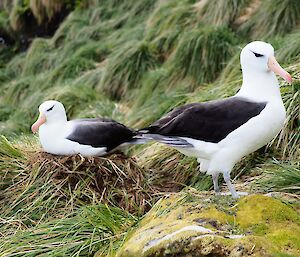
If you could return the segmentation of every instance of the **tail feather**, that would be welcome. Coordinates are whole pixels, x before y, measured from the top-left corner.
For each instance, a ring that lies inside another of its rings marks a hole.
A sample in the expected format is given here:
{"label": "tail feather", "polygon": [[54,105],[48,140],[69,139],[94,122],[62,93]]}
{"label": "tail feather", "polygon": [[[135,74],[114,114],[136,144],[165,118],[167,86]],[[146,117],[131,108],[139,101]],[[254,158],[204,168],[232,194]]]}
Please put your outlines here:
{"label": "tail feather", "polygon": [[144,144],[150,141],[151,141],[151,139],[145,138],[141,138],[137,136],[134,136],[132,140],[127,143],[130,144],[136,145],[143,144]]}
{"label": "tail feather", "polygon": [[139,139],[154,140],[167,145],[175,147],[186,148],[193,147],[193,145],[189,143],[185,140],[179,137],[167,136],[156,134],[140,134],[134,137],[135,138]]}

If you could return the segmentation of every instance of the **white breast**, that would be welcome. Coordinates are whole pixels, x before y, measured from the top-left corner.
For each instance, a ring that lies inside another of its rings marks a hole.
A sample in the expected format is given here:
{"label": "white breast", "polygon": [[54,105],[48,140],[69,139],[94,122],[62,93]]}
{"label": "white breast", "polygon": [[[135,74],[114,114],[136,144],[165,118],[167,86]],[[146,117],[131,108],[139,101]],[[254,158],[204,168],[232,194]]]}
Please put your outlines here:
{"label": "white breast", "polygon": [[70,155],[78,153],[78,148],[79,144],[66,139],[66,137],[69,133],[69,129],[66,126],[67,123],[56,123],[50,124],[44,123],[39,129],[39,136],[41,144],[44,150],[49,153],[61,155]]}

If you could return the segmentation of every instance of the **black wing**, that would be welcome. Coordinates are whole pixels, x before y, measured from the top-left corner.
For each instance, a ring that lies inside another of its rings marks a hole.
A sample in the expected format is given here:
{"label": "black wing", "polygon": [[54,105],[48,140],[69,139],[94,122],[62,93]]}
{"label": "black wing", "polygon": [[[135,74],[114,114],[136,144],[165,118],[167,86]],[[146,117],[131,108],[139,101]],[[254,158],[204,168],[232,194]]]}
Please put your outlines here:
{"label": "black wing", "polygon": [[147,130],[147,133],[164,135],[167,136],[174,136],[187,137],[204,141],[216,143],[222,140],[230,133],[245,123],[250,119],[260,114],[260,113],[265,107],[267,103],[265,102],[254,102],[242,97],[232,97],[226,99],[206,102],[189,104],[175,109],[162,118],[143,130]]}
{"label": "black wing", "polygon": [[84,145],[90,145],[94,147],[106,147],[108,152],[110,151],[118,146],[123,143],[130,142],[136,134],[136,132],[128,128],[124,125],[113,120],[104,118],[97,119],[86,119],[74,120],[74,129],[72,133],[66,138]]}

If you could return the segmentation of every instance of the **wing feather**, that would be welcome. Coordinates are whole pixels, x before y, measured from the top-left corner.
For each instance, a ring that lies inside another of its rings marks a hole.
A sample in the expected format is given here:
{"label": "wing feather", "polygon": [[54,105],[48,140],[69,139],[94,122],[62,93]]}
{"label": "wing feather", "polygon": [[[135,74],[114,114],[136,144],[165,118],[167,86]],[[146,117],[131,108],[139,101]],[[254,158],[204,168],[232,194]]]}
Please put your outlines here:
{"label": "wing feather", "polygon": [[187,137],[204,141],[216,143],[222,140],[230,133],[245,123],[250,119],[260,114],[260,113],[265,107],[267,103],[265,102],[254,102],[242,97],[232,97],[226,99],[185,105],[175,109],[148,127],[149,128],[142,129],[148,133],[168,136]]}
{"label": "wing feather", "polygon": [[70,135],[67,136],[67,139],[77,142],[84,145],[90,145],[94,147],[106,147],[108,152],[109,151],[124,143],[129,142],[133,140],[133,136],[137,134],[134,131],[122,124],[110,119],[100,118],[98,119],[83,119],[71,121],[73,126],[73,130]]}

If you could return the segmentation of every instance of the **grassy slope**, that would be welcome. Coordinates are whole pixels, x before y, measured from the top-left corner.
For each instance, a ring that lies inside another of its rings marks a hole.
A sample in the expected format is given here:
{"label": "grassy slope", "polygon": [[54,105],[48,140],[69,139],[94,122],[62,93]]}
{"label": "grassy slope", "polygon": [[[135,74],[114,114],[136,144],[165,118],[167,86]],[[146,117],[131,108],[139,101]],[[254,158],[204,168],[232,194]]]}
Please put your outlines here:
{"label": "grassy slope", "polygon": [[[300,7],[296,4],[297,0],[276,1],[275,7],[270,8],[271,0],[259,5],[260,1],[256,1],[259,8],[253,8],[253,1],[243,0],[218,1],[220,8],[212,8],[214,0],[205,5],[194,0],[150,1],[93,0],[86,6],[81,6],[70,14],[51,38],[36,38],[26,52],[14,54],[14,48],[0,46],[0,89],[2,93],[0,97],[0,133],[12,138],[19,137],[20,133],[29,133],[29,127],[36,117],[38,105],[43,101],[51,98],[59,100],[65,104],[69,118],[105,116],[114,118],[135,128],[146,126],[175,106],[194,101],[204,101],[232,95],[238,90],[241,82],[241,75],[239,67],[239,48],[252,39],[262,38],[271,42],[275,46],[280,63],[294,75],[295,81],[292,87],[282,86],[283,96],[288,113],[288,119],[284,129],[268,148],[269,156],[262,150],[243,160],[236,168],[234,173],[237,177],[247,173],[261,173],[268,179],[262,183],[263,189],[270,190],[282,190],[299,194],[299,158],[300,126],[299,121],[300,33],[296,31],[300,24]],[[175,176],[177,180],[205,190],[211,187],[210,179],[202,175],[197,176],[195,161],[167,148],[155,144],[135,148],[131,151],[137,158],[138,164],[143,168],[157,174],[156,178],[165,181],[161,177],[166,175]],[[8,148],[13,153],[11,157],[0,153],[0,167],[10,168],[1,170],[5,175],[1,185],[13,181],[17,173],[23,170],[22,162],[9,166],[19,157],[13,148]],[[7,254],[12,252],[13,244],[20,241],[31,245],[37,235],[32,230],[18,234],[9,241],[0,241],[2,249],[6,244]],[[79,253],[86,257],[86,248],[72,248],[67,244],[61,246],[67,255]],[[8,220],[5,221],[13,231],[26,229],[26,226],[18,226],[18,221]],[[260,13],[266,14],[272,22],[262,23]],[[93,229],[89,228],[87,234],[92,243],[94,235]],[[1,16],[1,26],[7,26],[7,20]],[[90,246],[89,254],[101,249]],[[102,251],[108,252],[115,247],[105,246]],[[285,171],[279,178],[276,174],[278,169]],[[33,222],[37,218],[30,215],[25,217]],[[37,242],[33,250],[40,249]],[[270,156],[279,160],[273,163]],[[279,21],[284,17],[284,27]],[[240,22],[248,15],[247,22]],[[27,214],[36,212],[28,209]],[[1,147],[8,145],[4,142]]]}

